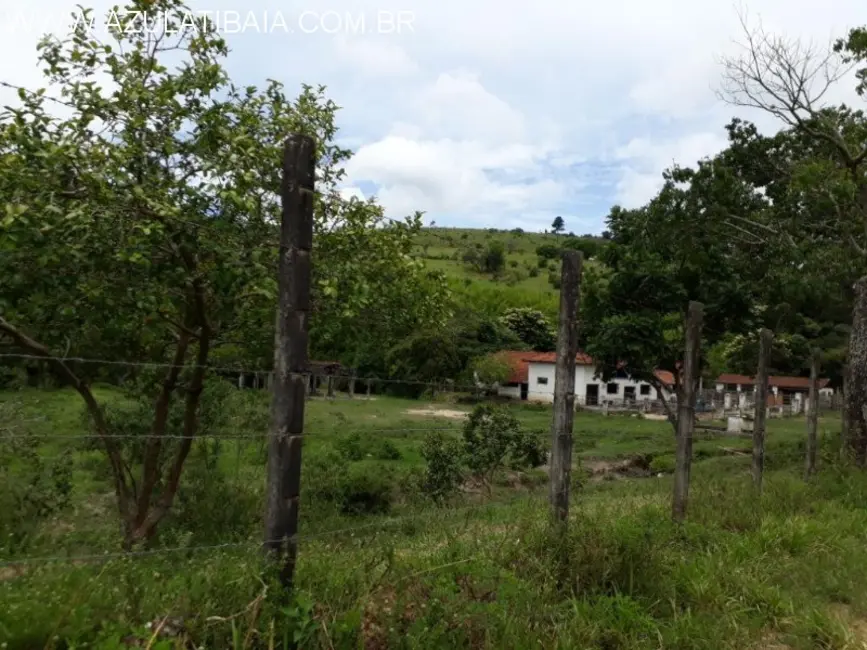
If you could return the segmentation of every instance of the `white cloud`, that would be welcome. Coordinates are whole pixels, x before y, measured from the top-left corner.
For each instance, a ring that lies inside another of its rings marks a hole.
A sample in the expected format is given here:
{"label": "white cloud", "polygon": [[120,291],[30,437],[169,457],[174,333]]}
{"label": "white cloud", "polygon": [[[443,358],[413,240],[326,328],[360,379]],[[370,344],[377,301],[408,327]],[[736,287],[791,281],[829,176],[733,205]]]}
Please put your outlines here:
{"label": "white cloud", "polygon": [[659,172],[676,164],[682,166],[693,166],[696,161],[714,154],[724,149],[727,143],[722,132],[703,132],[666,140],[656,141],[645,137],[633,139],[615,151],[615,158],[626,163],[617,186],[615,200],[624,207],[631,208],[639,207],[653,196],[663,182]]}
{"label": "white cloud", "polygon": [[[346,18],[336,32],[229,34],[229,69],[238,84],[262,84],[268,77],[283,81],[291,92],[301,83],[324,84],[342,110],[340,139],[358,152],[348,169],[350,185],[370,181],[390,212],[404,214],[421,208],[440,223],[478,225],[549,224],[549,215],[570,215],[578,223],[595,220],[597,232],[603,229],[601,220],[613,202],[636,206],[651,196],[660,183],[660,172],[674,162],[690,165],[725,146],[724,126],[734,114],[756,116],[719,103],[714,94],[721,70],[716,61],[739,37],[736,9],[729,3],[699,3],[689,0],[625,0],[615,3],[578,3],[567,0],[539,0],[530,4],[516,0],[418,0],[386,8],[379,0],[330,0],[327,4],[285,0],[194,0],[193,9],[282,12],[291,26],[303,12],[336,12]],[[863,0],[750,0],[750,20],[760,18],[767,29],[822,43],[864,21]],[[36,30],[3,31],[0,24],[0,79],[27,86],[43,83],[35,65]],[[48,15],[73,9],[75,0],[6,0],[0,19],[16,10]],[[389,30],[379,13],[390,8],[413,11],[411,29]],[[854,100],[850,82],[831,93],[832,100]],[[0,105],[15,99],[10,93],[0,90]],[[350,29],[364,16],[364,34]],[[779,125],[760,115],[762,129]],[[110,3],[100,0],[95,3],[103,11]]]}

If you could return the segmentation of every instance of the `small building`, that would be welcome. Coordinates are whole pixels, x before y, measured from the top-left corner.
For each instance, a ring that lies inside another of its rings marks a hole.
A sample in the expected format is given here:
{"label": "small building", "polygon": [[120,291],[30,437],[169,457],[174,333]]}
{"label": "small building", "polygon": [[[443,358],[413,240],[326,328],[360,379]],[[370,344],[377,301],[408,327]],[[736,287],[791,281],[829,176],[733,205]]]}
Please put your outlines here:
{"label": "small building", "polygon": [[[793,399],[801,400],[807,397],[809,393],[809,378],[789,376],[768,376],[768,406],[780,406],[786,403],[791,403]],[[730,393],[739,393],[749,395],[755,394],[755,377],[730,373],[723,373],[716,379],[715,386],[717,392]],[[819,395],[830,397],[835,392],[828,385],[830,380],[826,378],[819,378]]]}
{"label": "small building", "polygon": [[[646,402],[658,399],[656,389],[648,382],[634,380],[624,371],[618,371],[610,381],[604,383],[599,379],[593,359],[582,351],[576,355],[575,384],[576,404],[593,406],[608,403],[616,404]],[[506,383],[498,387],[498,395],[529,401],[553,402],[556,364],[556,353],[507,351],[500,354],[510,363],[511,373]],[[656,371],[656,376],[662,382],[666,399],[671,397],[674,379],[672,373],[665,371]]]}

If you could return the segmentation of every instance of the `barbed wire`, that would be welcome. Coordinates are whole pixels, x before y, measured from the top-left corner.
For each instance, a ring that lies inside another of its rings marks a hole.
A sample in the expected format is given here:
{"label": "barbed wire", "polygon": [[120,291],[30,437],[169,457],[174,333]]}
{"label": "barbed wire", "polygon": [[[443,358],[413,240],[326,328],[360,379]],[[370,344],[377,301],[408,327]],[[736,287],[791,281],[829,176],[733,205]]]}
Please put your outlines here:
{"label": "barbed wire", "polygon": [[6,567],[35,564],[62,563],[82,563],[106,561],[117,559],[145,557],[157,555],[189,552],[222,550],[231,548],[260,547],[264,545],[284,543],[290,539],[297,542],[337,535],[392,526],[420,519],[433,518],[446,513],[449,518],[458,517],[463,514],[496,508],[507,508],[524,501],[529,503],[540,497],[543,490],[539,490],[532,495],[526,495],[503,501],[496,501],[450,509],[429,511],[407,515],[403,515],[358,525],[308,533],[298,534],[280,539],[223,543],[206,545],[173,547],[92,554],[72,555],[29,556],[18,558],[0,558],[0,567]]}

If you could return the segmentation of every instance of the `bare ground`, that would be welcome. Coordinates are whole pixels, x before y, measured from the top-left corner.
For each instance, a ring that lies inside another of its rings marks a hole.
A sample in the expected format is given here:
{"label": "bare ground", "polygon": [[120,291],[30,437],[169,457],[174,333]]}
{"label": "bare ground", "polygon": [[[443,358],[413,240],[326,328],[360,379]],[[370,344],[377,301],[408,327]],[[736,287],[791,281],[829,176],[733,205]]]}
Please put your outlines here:
{"label": "bare ground", "polygon": [[463,411],[447,409],[438,409],[429,407],[422,409],[409,409],[404,412],[408,415],[434,417],[439,417],[449,419],[463,420],[467,417],[467,413]]}

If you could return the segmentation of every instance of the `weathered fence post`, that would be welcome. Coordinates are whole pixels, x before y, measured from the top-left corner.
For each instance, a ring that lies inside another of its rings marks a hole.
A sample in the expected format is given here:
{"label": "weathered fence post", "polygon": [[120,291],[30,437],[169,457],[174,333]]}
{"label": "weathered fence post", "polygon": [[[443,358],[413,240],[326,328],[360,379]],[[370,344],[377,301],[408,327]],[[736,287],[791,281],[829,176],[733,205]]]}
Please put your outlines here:
{"label": "weathered fence post", "polygon": [[316,161],[314,140],[307,135],[293,134],[286,141],[284,149],[282,186],[282,211],[278,279],[278,303],[276,319],[274,370],[276,383],[273,389],[268,451],[265,533],[264,547],[273,553],[280,563],[280,579],[285,588],[292,588],[296,557],[304,414],[306,385],[305,379],[308,368],[308,317],[310,305],[310,252],[312,247],[314,174]]}
{"label": "weathered fence post", "polygon": [[550,465],[550,501],[554,520],[565,524],[568,518],[570,481],[572,460],[572,441],[575,393],[574,394],[576,360],[578,351],[578,312],[583,254],[579,251],[568,251],[563,254],[561,270],[561,282],[553,409],[552,436],[552,445]]}
{"label": "weathered fence post", "polygon": [[683,372],[680,393],[677,400],[678,412],[674,485],[672,507],[672,515],[675,522],[682,522],[686,516],[691,465],[697,378],[699,373],[699,361],[700,345],[703,316],[703,304],[692,301],[689,303],[685,331],[685,350],[683,362]]}
{"label": "weathered fence post", "polygon": [[334,388],[334,375],[329,374],[327,378],[327,398],[332,399],[335,397]]}
{"label": "weathered fence post", "polygon": [[848,371],[845,413],[848,442],[856,464],[861,467],[867,466],[867,275],[854,282],[855,296],[847,359]]}
{"label": "weathered fence post", "polygon": [[355,388],[356,378],[354,374],[352,374],[349,380],[348,389],[348,396],[350,399],[354,397],[355,393]]}
{"label": "weathered fence post", "polygon": [[366,395],[367,399],[370,399],[371,395],[371,390],[372,380],[368,378],[366,381]]}
{"label": "weathered fence post", "polygon": [[760,495],[762,490],[765,444],[765,435],[767,408],[768,382],[768,367],[773,339],[773,332],[763,327],[760,333],[758,366],[755,381],[755,398],[753,426],[752,475],[754,487]]}
{"label": "weathered fence post", "polygon": [[805,478],[809,478],[816,471],[818,418],[819,410],[819,376],[821,360],[821,350],[814,348],[811,354],[811,367],[809,391],[809,408],[807,420],[807,446]]}

